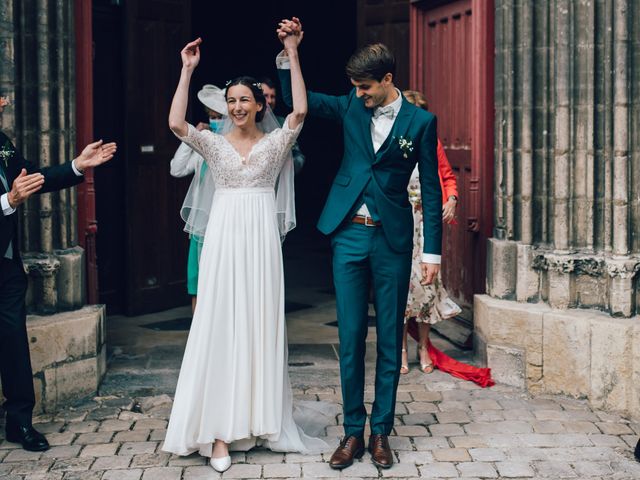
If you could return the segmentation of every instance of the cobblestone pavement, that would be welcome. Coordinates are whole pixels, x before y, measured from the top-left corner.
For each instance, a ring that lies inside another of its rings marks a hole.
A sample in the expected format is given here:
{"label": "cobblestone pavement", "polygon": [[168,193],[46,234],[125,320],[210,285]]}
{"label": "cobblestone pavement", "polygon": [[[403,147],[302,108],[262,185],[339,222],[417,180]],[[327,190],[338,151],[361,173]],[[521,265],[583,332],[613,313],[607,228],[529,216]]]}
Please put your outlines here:
{"label": "cobblestone pavement", "polygon": [[[586,402],[559,397],[530,397],[516,389],[500,385],[485,390],[437,371],[430,375],[422,374],[413,360],[411,373],[400,378],[395,431],[390,440],[397,461],[390,470],[377,470],[367,452],[359,462],[341,472],[331,470],[326,463],[331,452],[321,455],[280,454],[264,450],[233,454],[233,465],[221,478],[250,479],[265,478],[406,478],[447,479],[451,478],[556,479],[640,479],[640,463],[634,462],[632,450],[640,433],[640,423],[612,414],[590,409]],[[46,434],[53,448],[43,453],[29,453],[4,440],[4,428],[0,423],[0,477],[4,480],[199,480],[220,478],[200,456],[178,457],[160,451],[189,326],[182,320],[190,315],[189,307],[140,317],[108,317],[109,368],[98,397],[56,414],[37,417],[37,428]],[[296,245],[295,234],[287,240],[286,280],[287,278],[289,358],[291,380],[296,398],[340,403],[334,297],[331,291],[327,243],[310,244],[306,237]],[[375,345],[369,343],[367,350],[367,403],[373,400],[373,375],[375,368]],[[470,363],[472,356],[432,334],[432,340],[439,349],[460,360]],[[327,430],[327,441],[333,450],[342,434],[340,414]],[[375,328],[370,328],[368,342],[375,342]],[[415,343],[410,343],[410,359],[415,358]]]}
{"label": "cobblestone pavement", "polygon": [[[390,442],[398,461],[390,470],[379,470],[371,463],[369,454],[342,473],[331,470],[326,462],[330,453],[312,456],[275,453],[261,449],[233,455],[233,466],[221,478],[421,478],[596,479],[640,479],[640,463],[633,461],[632,450],[640,433],[640,423],[629,421],[615,414],[592,410],[583,402],[560,397],[529,397],[515,389],[499,385],[489,389],[482,389],[439,372],[426,376],[415,369],[401,381],[398,396],[396,428]],[[220,478],[199,455],[180,457],[161,452],[161,448],[172,399],[168,394],[135,399],[112,396],[96,398],[52,416],[42,416],[37,419],[39,429],[47,434],[52,449],[43,453],[27,452],[0,438],[0,477],[6,480],[193,480]],[[340,402],[339,389],[325,385],[295,389],[297,398]],[[339,415],[335,425],[327,427],[327,439],[333,447],[342,433]],[[367,401],[372,401],[372,393],[369,387]]]}

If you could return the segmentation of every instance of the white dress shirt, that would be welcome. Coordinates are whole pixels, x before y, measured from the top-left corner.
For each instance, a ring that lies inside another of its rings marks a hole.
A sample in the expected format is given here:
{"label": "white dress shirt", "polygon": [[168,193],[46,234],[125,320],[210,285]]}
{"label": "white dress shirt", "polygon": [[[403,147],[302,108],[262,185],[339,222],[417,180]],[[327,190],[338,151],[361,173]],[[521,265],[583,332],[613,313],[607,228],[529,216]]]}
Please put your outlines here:
{"label": "white dress shirt", "polygon": [[[370,128],[374,152],[375,154],[380,148],[387,138],[391,131],[394,123],[402,105],[402,96],[399,89],[395,88],[398,96],[395,100],[385,107],[377,107],[373,113]],[[278,69],[286,70],[290,68],[290,63],[288,57],[283,50],[276,58],[276,65]],[[441,264],[441,255],[423,253],[422,259],[422,263]],[[370,213],[365,203],[363,203],[355,214],[370,217]],[[382,108],[390,112],[387,114],[378,114],[376,111]]]}
{"label": "white dress shirt", "polygon": [[204,161],[204,158],[189,146],[185,143],[181,143],[174,155],[170,163],[170,173],[172,176],[177,178],[184,177],[199,171]]}

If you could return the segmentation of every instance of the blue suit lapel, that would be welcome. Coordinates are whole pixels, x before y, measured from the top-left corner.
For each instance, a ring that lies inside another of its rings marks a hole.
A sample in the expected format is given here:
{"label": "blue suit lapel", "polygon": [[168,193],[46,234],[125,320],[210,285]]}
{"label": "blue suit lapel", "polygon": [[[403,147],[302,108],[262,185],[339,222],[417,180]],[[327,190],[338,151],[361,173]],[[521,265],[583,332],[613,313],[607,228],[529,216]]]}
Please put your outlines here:
{"label": "blue suit lapel", "polygon": [[415,114],[415,110],[411,109],[410,104],[403,96],[402,105],[389,134],[385,141],[376,154],[376,163],[380,161],[384,156],[389,148],[396,142],[398,138],[405,136],[410,124],[411,120]]}
{"label": "blue suit lapel", "polygon": [[366,108],[361,100],[358,100],[361,106],[361,113],[359,121],[359,127],[361,130],[362,137],[365,144],[365,149],[373,162],[376,156],[373,147],[371,132],[371,121],[374,110]]}

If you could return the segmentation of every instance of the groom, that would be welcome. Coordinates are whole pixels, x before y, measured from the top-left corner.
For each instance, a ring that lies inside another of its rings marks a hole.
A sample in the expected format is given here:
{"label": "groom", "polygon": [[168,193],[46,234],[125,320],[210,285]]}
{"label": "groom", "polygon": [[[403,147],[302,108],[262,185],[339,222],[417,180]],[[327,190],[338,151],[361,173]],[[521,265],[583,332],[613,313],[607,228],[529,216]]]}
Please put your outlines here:
{"label": "groom", "polygon": [[[424,221],[423,281],[431,284],[439,271],[442,229],[441,214],[441,189],[438,176],[436,150],[436,116],[407,102],[394,84],[395,58],[383,44],[373,44],[359,50],[347,61],[346,72],[355,88],[346,96],[334,96],[307,91],[309,114],[342,122],[344,135],[344,156],[318,223],[319,230],[331,236],[340,346],[340,362],[345,436],[331,458],[330,466],[336,470],[347,467],[364,454],[364,431],[366,420],[364,401],[364,366],[369,284],[373,286],[375,297],[377,348],[375,395],[370,421],[371,432],[368,446],[374,465],[388,469],[394,460],[387,438],[393,427],[401,357],[403,322],[409,283],[413,242],[413,218],[406,188],[416,161],[419,165]],[[296,52],[282,52],[277,59],[284,102],[291,106],[291,88],[287,56]],[[278,35],[281,40],[290,34],[302,39],[301,25],[297,17],[280,23]]]}

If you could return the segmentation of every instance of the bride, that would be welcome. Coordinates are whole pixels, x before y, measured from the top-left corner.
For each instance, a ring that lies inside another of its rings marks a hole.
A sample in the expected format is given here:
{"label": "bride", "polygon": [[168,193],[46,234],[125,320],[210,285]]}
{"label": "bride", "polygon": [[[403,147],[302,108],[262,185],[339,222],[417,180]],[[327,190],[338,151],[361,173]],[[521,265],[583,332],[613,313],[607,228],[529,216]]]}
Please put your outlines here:
{"label": "bride", "polygon": [[[327,449],[323,441],[306,435],[294,422],[291,388],[288,373],[281,238],[296,224],[293,203],[293,166],[290,151],[302,127],[307,110],[306,90],[296,52],[300,37],[289,36],[285,43],[291,62],[293,109],[281,129],[267,105],[259,84],[252,77],[239,77],[228,83],[226,91],[229,123],[220,135],[206,130],[199,131],[185,121],[190,78],[200,59],[200,38],[188,44],[181,52],[183,68],[169,114],[169,126],[180,140],[190,145],[204,157],[209,168],[210,194],[203,193],[186,200],[183,209],[187,232],[204,235],[198,286],[198,300],[182,364],[163,450],[185,456],[195,451],[209,458],[213,468],[221,472],[231,465],[229,450],[245,450],[259,444],[276,451],[316,453]],[[212,200],[208,206],[196,196]]]}

